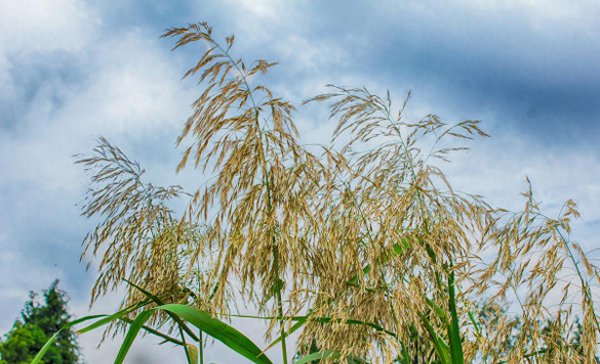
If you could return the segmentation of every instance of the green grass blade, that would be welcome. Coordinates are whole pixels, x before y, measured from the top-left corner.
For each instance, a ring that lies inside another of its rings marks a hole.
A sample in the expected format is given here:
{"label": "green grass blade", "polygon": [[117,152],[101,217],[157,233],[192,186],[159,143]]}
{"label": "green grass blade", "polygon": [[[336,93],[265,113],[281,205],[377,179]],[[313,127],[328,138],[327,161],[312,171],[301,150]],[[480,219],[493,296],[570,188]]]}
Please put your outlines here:
{"label": "green grass blade", "polygon": [[456,305],[455,288],[455,276],[451,265],[451,269],[448,278],[449,307],[451,317],[451,321],[448,330],[453,364],[464,364],[464,355],[462,347],[458,317]]}
{"label": "green grass blade", "polygon": [[71,327],[83,322],[94,319],[107,316],[105,315],[91,315],[93,316],[88,316],[77,319],[67,324],[49,338],[31,362],[30,364],[39,364],[45,354],[56,340],[56,339],[61,332]]}
{"label": "green grass blade", "polygon": [[290,329],[284,334],[286,335],[281,335],[279,336],[264,349],[265,352],[276,345],[286,337],[289,337],[292,333],[296,331],[300,328],[306,323],[307,319],[305,317],[304,319],[300,319],[290,327]]}
{"label": "green grass blade", "polygon": [[313,361],[320,360],[328,358],[337,359],[340,355],[338,351],[332,350],[325,350],[313,353],[303,356],[293,363],[296,364],[304,364],[309,363]]}
{"label": "green grass blade", "polygon": [[433,310],[444,323],[449,327],[449,323],[447,315],[443,309],[432,300],[427,297],[425,297],[426,302],[428,306],[430,306]]}
{"label": "green grass blade", "polygon": [[439,337],[430,322],[425,316],[421,314],[420,316],[431,338],[439,358],[442,364],[448,364],[452,363],[450,355],[450,350],[448,345],[444,342],[443,338]]}
{"label": "green grass blade", "polygon": [[[143,330],[150,334],[158,337],[164,340],[160,343],[168,342],[172,343],[176,345],[183,346],[188,345],[182,341],[178,340],[148,326],[144,325],[143,327],[142,325],[142,331]],[[133,323],[133,320],[126,318],[120,318],[120,320],[129,324]]]}
{"label": "green grass blade", "polygon": [[136,309],[143,307],[149,303],[146,301],[141,303],[133,305],[111,315],[102,315],[104,318],[95,322],[90,325],[78,330],[77,329],[77,334],[83,334],[105,325],[113,321],[122,319],[128,314]]}
{"label": "green grass blade", "polygon": [[403,342],[401,342],[401,346],[402,352],[401,350],[402,358],[402,364],[409,364],[410,362],[410,358],[406,344]]}
{"label": "green grass blade", "polygon": [[480,329],[472,312],[472,311],[469,310],[468,312],[468,316],[475,329],[476,335],[479,338],[483,337]]}
{"label": "green grass blade", "polygon": [[[162,306],[166,304],[157,296],[148,291],[132,282],[126,279],[124,279],[125,282],[135,288],[141,292],[158,305]],[[172,319],[195,341],[198,343],[199,339],[193,331],[183,322],[175,315],[174,315],[169,312],[167,312]]]}
{"label": "green grass blade", "polygon": [[127,354],[144,323],[153,315],[153,311],[150,310],[141,312],[131,324],[129,329],[124,339],[117,356],[115,360],[115,364],[122,364]]}
{"label": "green grass blade", "polygon": [[257,364],[272,364],[269,358],[250,339],[234,328],[213,317],[207,312],[186,305],[178,304],[169,304],[155,308],[173,313],[185,320],[205,333],[220,341],[233,350]]}

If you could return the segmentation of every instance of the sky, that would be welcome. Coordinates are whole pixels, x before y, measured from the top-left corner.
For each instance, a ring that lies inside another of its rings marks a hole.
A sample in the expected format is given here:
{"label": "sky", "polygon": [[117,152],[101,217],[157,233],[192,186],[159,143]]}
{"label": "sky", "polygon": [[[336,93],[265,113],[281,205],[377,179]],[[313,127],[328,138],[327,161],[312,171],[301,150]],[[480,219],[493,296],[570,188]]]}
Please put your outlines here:
{"label": "sky", "polygon": [[[326,83],[368,87],[378,93],[388,89],[399,103],[410,89],[413,93],[408,115],[417,118],[433,112],[449,123],[477,118],[492,137],[472,144],[472,150],[445,168],[452,182],[462,190],[481,194],[498,207],[519,208],[526,175],[530,178],[543,209],[554,215],[566,199],[574,198],[582,213],[573,237],[587,250],[598,246],[600,223],[600,55],[600,5],[597,1],[493,0],[447,1],[313,1],[207,0],[156,2],[150,1],[0,0],[0,277],[0,332],[8,331],[31,290],[43,290],[56,278],[69,294],[74,315],[113,312],[120,299],[117,291],[88,310],[89,294],[96,273],[80,261],[82,239],[95,223],[80,217],[80,204],[86,190],[87,177],[74,162],[73,154],[89,152],[102,135],[144,165],[149,179],[159,184],[180,184],[193,187],[203,177],[191,171],[176,175],[175,168],[182,151],[175,148],[175,140],[195,97],[202,91],[191,81],[180,78],[202,52],[201,48],[172,52],[172,42],[158,37],[168,28],[206,20],[220,37],[235,32],[237,55],[249,61],[261,57],[280,63],[268,77],[269,86],[280,95],[296,103],[324,91]],[[304,143],[326,143],[333,126],[321,108],[300,107],[296,117]],[[184,362],[181,354],[148,338],[135,343],[128,363]],[[98,334],[80,337],[87,363],[109,363],[119,346],[110,342],[97,349]],[[208,360],[221,363],[240,361],[239,357],[216,345],[207,350]],[[261,343],[260,327],[240,321],[242,331]]]}

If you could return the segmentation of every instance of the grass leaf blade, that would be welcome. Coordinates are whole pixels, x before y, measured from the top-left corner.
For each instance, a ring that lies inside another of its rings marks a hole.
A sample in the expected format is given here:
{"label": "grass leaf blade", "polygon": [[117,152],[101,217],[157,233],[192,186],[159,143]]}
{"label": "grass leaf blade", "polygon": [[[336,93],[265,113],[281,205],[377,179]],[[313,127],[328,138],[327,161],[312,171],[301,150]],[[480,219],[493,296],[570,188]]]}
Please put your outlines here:
{"label": "grass leaf blade", "polygon": [[40,363],[45,353],[49,350],[51,346],[55,341],[58,336],[62,331],[67,329],[80,323],[90,320],[107,316],[105,315],[91,315],[93,316],[88,316],[77,319],[67,324],[49,338],[31,362],[30,364],[36,364]]}
{"label": "grass leaf blade", "polygon": [[304,364],[309,363],[313,361],[320,360],[328,358],[335,359],[339,358],[339,352],[334,350],[325,350],[313,353],[303,356],[293,363],[296,364]]}
{"label": "grass leaf blade", "polygon": [[126,335],[117,356],[115,360],[115,364],[122,364],[127,354],[144,323],[153,315],[153,311],[150,310],[141,312],[131,324],[129,330]]}
{"label": "grass leaf blade", "polygon": [[236,329],[215,318],[207,312],[186,305],[178,304],[169,304],[156,308],[158,309],[174,313],[191,324],[224,344],[233,350],[257,364],[273,364],[270,360],[257,345]]}

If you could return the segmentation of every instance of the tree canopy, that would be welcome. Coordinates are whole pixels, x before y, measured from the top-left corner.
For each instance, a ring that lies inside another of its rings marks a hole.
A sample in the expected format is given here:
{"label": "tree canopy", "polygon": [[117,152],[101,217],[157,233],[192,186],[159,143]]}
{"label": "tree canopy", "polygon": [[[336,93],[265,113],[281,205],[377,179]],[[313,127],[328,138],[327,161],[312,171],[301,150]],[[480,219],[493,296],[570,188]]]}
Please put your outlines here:
{"label": "tree canopy", "polygon": [[[16,320],[13,326],[0,343],[0,364],[14,364],[29,363],[50,337],[59,330],[71,320],[71,316],[68,312],[68,299],[66,293],[58,288],[58,280],[55,280],[48,289],[43,292],[43,303],[39,302],[37,293],[30,292],[30,299],[26,302],[20,318]],[[43,361],[44,364],[74,364],[80,362],[80,354],[75,333],[70,330],[61,330],[58,335],[56,340],[46,354]]]}

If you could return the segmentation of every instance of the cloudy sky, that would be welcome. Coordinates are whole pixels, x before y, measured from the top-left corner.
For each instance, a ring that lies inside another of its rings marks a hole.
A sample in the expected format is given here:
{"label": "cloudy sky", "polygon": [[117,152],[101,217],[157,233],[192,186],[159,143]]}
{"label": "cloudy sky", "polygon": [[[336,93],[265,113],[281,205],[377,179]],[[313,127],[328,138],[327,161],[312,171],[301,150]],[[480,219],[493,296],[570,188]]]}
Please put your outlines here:
{"label": "cloudy sky", "polygon": [[[264,1],[254,0],[141,2],[131,0],[92,2],[73,0],[0,0],[0,278],[0,333],[9,329],[31,290],[44,289],[57,277],[70,296],[74,313],[80,316],[88,313],[89,291],[95,275],[79,262],[82,238],[94,223],[80,217],[77,205],[86,190],[86,177],[73,162],[72,154],[90,151],[97,136],[105,136],[143,164],[153,182],[191,186],[202,177],[193,173],[173,174],[180,154],[174,147],[175,138],[199,90],[192,81],[180,81],[181,75],[200,54],[201,48],[171,53],[172,42],[158,38],[166,28],[203,20],[213,25],[218,35],[236,34],[236,53],[245,59],[266,58],[280,63],[269,79],[272,89],[296,103],[322,91],[326,83],[368,87],[376,91],[390,90],[400,101],[409,89],[414,94],[409,111],[415,118],[432,112],[449,122],[480,118],[492,138],[475,143],[472,150],[446,169],[459,189],[483,194],[494,204],[516,209],[525,176],[529,176],[545,210],[554,214],[568,197],[576,200],[583,214],[574,237],[588,250],[597,247],[600,217],[600,6],[597,1],[491,0],[439,1]],[[332,126],[318,107],[300,108],[296,117],[305,143],[325,143]],[[179,354],[145,339],[135,345],[129,363],[173,363]],[[115,343],[95,349],[98,337],[93,335],[80,338],[88,363],[105,363],[114,357]],[[240,359],[217,346],[208,351],[208,358],[216,362],[232,362]],[[93,307],[92,312],[109,312],[117,307],[117,293]],[[239,323],[247,335],[260,340],[260,330],[247,323]]]}

